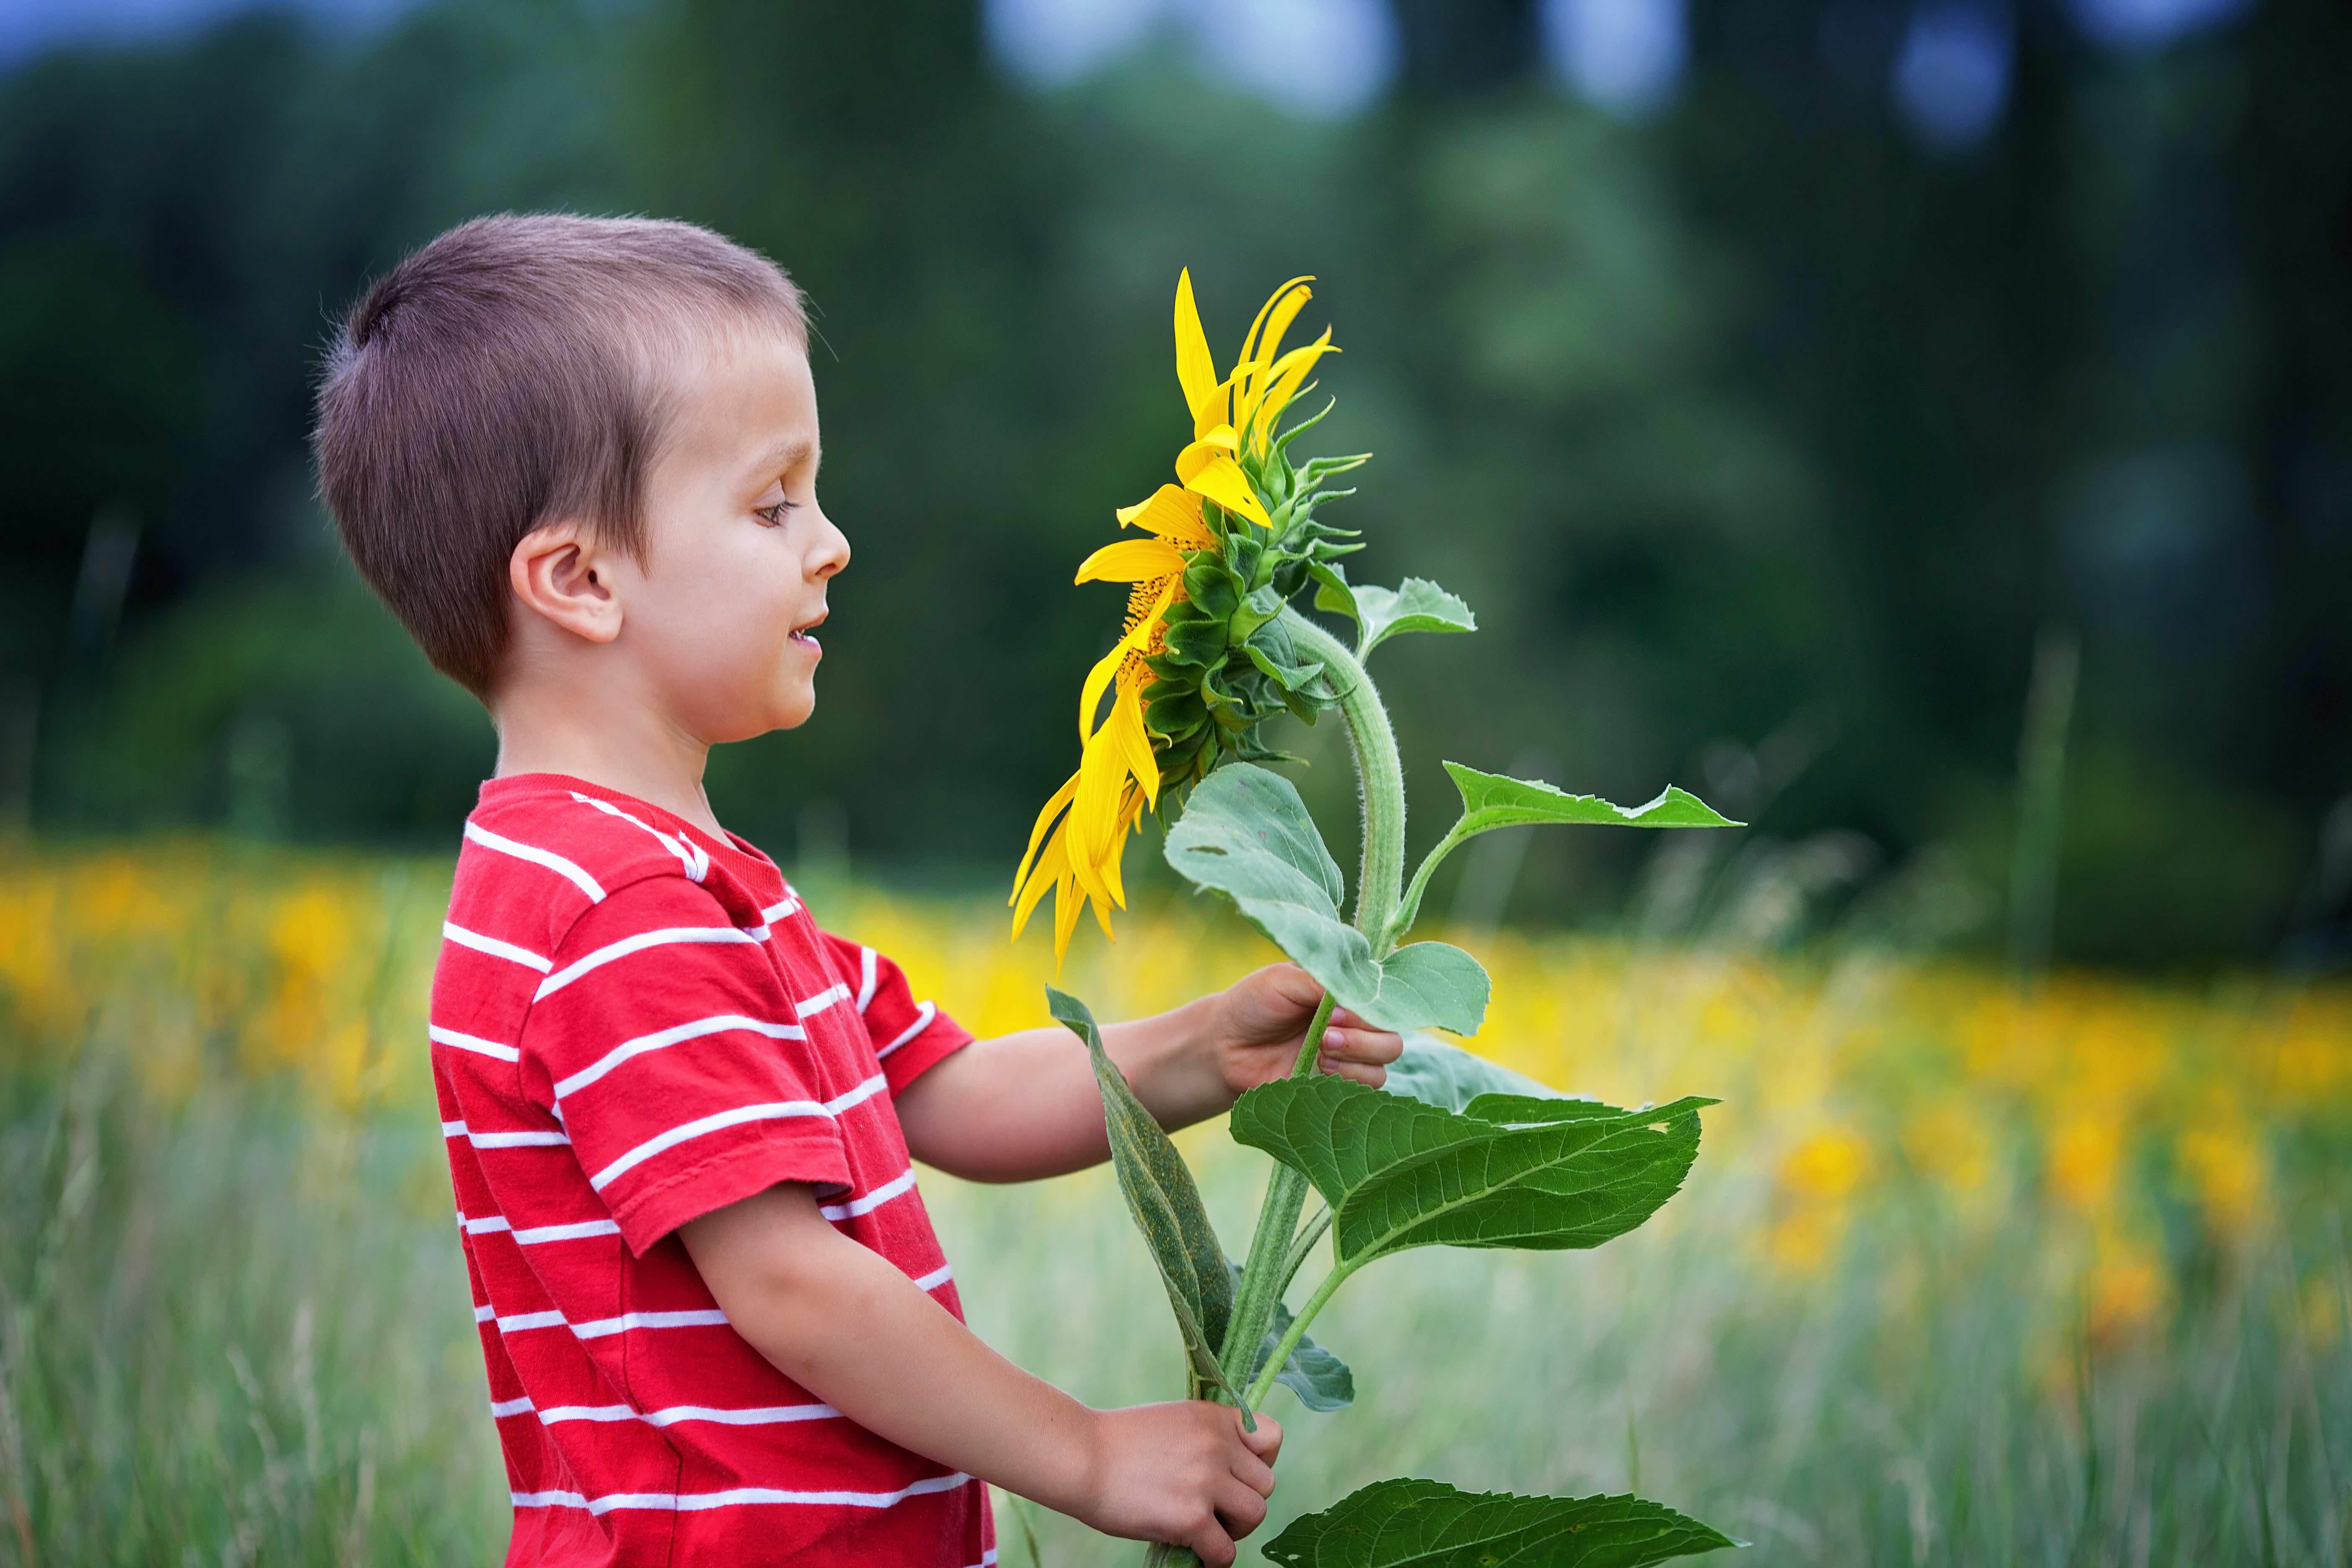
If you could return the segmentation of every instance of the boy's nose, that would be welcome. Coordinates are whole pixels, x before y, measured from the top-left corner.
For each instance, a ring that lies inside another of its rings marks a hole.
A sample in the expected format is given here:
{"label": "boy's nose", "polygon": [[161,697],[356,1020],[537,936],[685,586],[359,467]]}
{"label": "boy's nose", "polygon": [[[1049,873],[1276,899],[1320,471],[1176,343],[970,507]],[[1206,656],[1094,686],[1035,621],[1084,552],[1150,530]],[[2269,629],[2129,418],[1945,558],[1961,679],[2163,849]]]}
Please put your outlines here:
{"label": "boy's nose", "polygon": [[819,520],[823,529],[822,542],[813,563],[812,576],[823,580],[837,574],[848,564],[852,552],[845,535],[826,517],[820,513]]}

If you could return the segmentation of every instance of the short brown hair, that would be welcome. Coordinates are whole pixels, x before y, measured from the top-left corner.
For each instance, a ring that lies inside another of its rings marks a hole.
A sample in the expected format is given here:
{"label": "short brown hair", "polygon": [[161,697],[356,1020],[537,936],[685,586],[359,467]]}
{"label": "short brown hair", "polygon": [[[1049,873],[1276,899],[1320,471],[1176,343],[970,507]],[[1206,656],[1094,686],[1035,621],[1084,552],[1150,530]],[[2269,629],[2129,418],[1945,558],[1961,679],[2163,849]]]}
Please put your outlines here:
{"label": "short brown hair", "polygon": [[326,361],[313,438],[321,491],[356,566],[439,669],[486,700],[508,637],[509,561],[518,542],[534,528],[572,515],[643,561],[643,483],[664,439],[674,393],[656,372],[665,342],[765,322],[806,347],[806,320],[799,290],[773,262],[705,228],[676,221],[503,214],[466,222],[411,254],[366,290],[343,321]]}

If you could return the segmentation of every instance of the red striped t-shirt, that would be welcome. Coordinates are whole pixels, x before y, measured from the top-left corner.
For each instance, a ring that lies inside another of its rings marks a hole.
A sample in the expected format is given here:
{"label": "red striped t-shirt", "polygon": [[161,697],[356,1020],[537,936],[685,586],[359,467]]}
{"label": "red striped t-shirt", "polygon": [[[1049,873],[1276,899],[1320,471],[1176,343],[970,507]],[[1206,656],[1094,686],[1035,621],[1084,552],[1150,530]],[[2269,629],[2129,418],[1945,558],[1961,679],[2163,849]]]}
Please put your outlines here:
{"label": "red striped t-shirt", "polygon": [[730,1328],[674,1233],[683,1223],[782,1182],[812,1183],[828,1220],[895,1264],[961,1319],[960,1300],[916,1185],[893,1100],[920,1074],[971,1038],[929,1002],[917,1003],[891,960],[820,930],[772,861],[740,838],[716,839],[653,805],[563,775],[527,774],[489,780],[465,829],[430,1009],[434,1075],[490,1393],[516,1510],[508,1564],[894,1564],[975,1568],[995,1560],[985,1487],[857,1426],[783,1375]]}

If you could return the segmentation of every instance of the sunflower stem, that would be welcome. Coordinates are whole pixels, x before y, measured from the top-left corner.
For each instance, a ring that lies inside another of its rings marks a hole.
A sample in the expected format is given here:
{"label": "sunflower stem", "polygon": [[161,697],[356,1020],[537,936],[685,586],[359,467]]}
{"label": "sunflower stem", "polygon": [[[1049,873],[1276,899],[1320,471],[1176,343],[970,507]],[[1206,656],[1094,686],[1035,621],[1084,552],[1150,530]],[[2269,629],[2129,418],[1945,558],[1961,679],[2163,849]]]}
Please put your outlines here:
{"label": "sunflower stem", "polygon": [[[1309,1184],[1306,1176],[1277,1162],[1270,1177],[1229,1321],[1225,1341],[1219,1348],[1220,1363],[1237,1385],[1251,1373],[1251,1360],[1272,1320],[1274,1309],[1297,1266],[1284,1267]],[[1301,1077],[1312,1072],[1335,1001],[1327,992],[1311,1020],[1289,1077]]]}
{"label": "sunflower stem", "polygon": [[[1375,687],[1348,647],[1291,606],[1280,613],[1285,627],[1308,658],[1320,661],[1339,693],[1360,783],[1364,833],[1354,922],[1379,957],[1385,957],[1402,889],[1405,804],[1403,779],[1393,732]],[[1304,1254],[1295,1254],[1294,1243],[1309,1182],[1301,1173],[1277,1163],[1269,1180],[1219,1361],[1235,1382],[1248,1376],[1277,1303]],[[1334,1005],[1327,992],[1309,1026],[1290,1076],[1311,1072]],[[1262,1388],[1244,1402],[1253,1410],[1265,1394]]]}
{"label": "sunflower stem", "polygon": [[1376,689],[1355,655],[1328,632],[1293,607],[1286,606],[1280,620],[1296,643],[1310,658],[1319,661],[1340,693],[1339,707],[1347,724],[1359,780],[1362,823],[1362,845],[1354,925],[1372,945],[1374,958],[1386,957],[1402,888],[1405,820],[1404,781],[1393,731]]}

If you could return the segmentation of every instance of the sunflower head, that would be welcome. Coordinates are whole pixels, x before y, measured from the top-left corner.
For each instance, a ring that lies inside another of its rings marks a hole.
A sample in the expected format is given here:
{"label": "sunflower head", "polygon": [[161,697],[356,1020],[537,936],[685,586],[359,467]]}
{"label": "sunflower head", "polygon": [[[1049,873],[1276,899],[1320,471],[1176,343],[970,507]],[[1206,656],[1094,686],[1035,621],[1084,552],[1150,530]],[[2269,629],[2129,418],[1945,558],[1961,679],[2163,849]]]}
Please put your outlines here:
{"label": "sunflower head", "polygon": [[1364,462],[1363,455],[1292,462],[1290,444],[1330,408],[1281,430],[1282,417],[1330,344],[1330,331],[1286,353],[1281,342],[1311,293],[1307,277],[1288,281],[1262,306],[1229,375],[1218,378],[1186,273],[1180,275],[1174,317],[1177,374],[1193,428],[1174,463],[1176,480],[1116,514],[1121,528],[1138,532],[1099,548],[1079,567],[1076,582],[1116,581],[1130,585],[1123,636],[1083,681],[1079,705],[1080,767],[1041,811],[1014,881],[1014,935],[1047,889],[1055,889],[1056,961],[1065,953],[1081,910],[1090,906],[1108,937],[1111,909],[1125,906],[1119,866],[1125,842],[1145,814],[1177,800],[1225,760],[1287,760],[1257,739],[1259,726],[1285,711],[1309,721],[1339,699],[1318,664],[1302,658],[1279,619],[1283,608],[1312,581],[1337,582],[1331,563],[1360,547],[1353,532],[1318,521],[1317,507],[1349,491],[1326,489],[1323,482]]}

